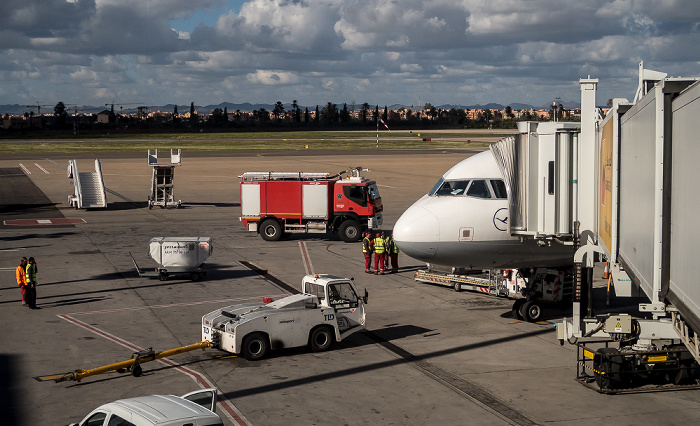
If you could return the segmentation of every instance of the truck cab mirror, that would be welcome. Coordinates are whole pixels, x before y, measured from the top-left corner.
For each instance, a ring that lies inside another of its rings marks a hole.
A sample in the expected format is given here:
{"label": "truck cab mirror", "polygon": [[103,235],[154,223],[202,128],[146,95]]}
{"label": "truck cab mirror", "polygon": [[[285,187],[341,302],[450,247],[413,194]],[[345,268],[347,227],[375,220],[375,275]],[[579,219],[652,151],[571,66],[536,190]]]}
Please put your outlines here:
{"label": "truck cab mirror", "polygon": [[366,288],[365,287],[364,294],[364,295],[362,299],[363,299],[364,304],[368,304],[368,292]]}

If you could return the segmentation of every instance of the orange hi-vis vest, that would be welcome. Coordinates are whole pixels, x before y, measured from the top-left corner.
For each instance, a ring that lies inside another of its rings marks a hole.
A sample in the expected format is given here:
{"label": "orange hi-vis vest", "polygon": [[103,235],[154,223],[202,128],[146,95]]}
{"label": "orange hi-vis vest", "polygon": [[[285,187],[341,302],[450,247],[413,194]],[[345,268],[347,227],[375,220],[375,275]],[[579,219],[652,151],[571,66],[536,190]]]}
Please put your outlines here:
{"label": "orange hi-vis vest", "polygon": [[17,282],[19,286],[25,286],[27,285],[26,276],[26,272],[25,267],[21,266],[18,266],[16,270],[16,274]]}

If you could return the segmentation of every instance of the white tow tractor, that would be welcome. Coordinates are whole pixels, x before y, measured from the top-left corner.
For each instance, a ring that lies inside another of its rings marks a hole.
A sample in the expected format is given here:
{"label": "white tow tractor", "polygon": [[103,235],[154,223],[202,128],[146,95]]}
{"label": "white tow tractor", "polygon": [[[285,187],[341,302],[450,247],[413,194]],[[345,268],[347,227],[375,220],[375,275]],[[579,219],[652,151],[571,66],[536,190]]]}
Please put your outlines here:
{"label": "white tow tractor", "polygon": [[242,354],[247,360],[257,360],[262,358],[272,349],[295,347],[308,345],[313,352],[328,351],[334,342],[339,342],[349,335],[365,328],[365,311],[364,306],[368,300],[367,290],[360,296],[351,278],[344,278],[331,275],[306,275],[302,281],[302,293],[289,296],[273,301],[263,297],[263,303],[241,304],[225,307],[202,316],[202,340],[210,341],[210,347],[236,354]]}

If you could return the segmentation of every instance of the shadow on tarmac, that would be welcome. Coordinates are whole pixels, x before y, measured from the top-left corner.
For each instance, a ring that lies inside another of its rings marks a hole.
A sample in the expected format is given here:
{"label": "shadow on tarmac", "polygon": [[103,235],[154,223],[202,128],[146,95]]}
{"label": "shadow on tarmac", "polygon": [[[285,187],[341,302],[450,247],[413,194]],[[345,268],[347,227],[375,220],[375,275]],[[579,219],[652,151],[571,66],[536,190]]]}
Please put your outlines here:
{"label": "shadow on tarmac", "polygon": [[[147,284],[80,292],[63,294],[55,296],[41,297],[41,288],[45,286],[66,284],[70,283],[115,280],[123,279],[134,280],[139,279],[138,275],[136,271],[131,271],[126,273],[115,272],[97,275],[86,279],[45,283],[40,283],[37,288],[39,293],[37,301],[43,307],[55,307],[50,304],[57,302],[47,302],[47,299],[63,297],[80,296],[84,296],[93,294],[109,293],[117,291],[129,291],[137,289],[181,285],[191,285],[195,282],[187,278],[179,279],[171,279],[164,281],[157,280],[156,278],[141,278],[153,283]],[[240,270],[228,271],[224,274],[221,270],[221,266],[217,264],[207,264],[207,276],[196,282],[202,284],[213,281],[226,280],[239,278],[261,276],[258,272],[246,269]],[[12,286],[10,287],[0,288],[0,291],[5,290],[16,291],[19,296],[18,286]],[[19,298],[12,300],[0,301],[0,305],[20,302]],[[222,265],[225,267],[231,267],[228,265]],[[98,299],[89,301],[100,301]]]}
{"label": "shadow on tarmac", "polygon": [[26,423],[21,421],[18,415],[19,411],[17,401],[18,393],[16,387],[17,377],[19,370],[18,355],[0,354],[0,401],[3,401],[0,405],[0,418],[3,424],[12,425],[22,425]]}

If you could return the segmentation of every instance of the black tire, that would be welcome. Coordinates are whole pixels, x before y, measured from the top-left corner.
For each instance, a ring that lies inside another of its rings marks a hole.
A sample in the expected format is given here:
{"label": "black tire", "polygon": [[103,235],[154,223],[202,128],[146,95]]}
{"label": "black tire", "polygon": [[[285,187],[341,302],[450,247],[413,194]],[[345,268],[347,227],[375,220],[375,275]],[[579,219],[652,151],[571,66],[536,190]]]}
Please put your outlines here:
{"label": "black tire", "polygon": [[520,311],[525,302],[526,302],[525,299],[517,299],[514,303],[512,309],[512,314],[515,319],[519,320],[523,320],[523,317]]}
{"label": "black tire", "polygon": [[321,352],[326,351],[331,348],[334,340],[334,333],[330,327],[323,326],[317,328],[312,331],[310,338],[309,344],[312,352]]}
{"label": "black tire", "polygon": [[461,292],[461,283],[457,282],[455,282],[453,286],[455,292]]}
{"label": "black tire", "polygon": [[166,281],[168,278],[168,274],[166,273],[160,273],[159,276],[159,280],[162,281]]}
{"label": "black tire", "polygon": [[523,312],[523,316],[527,321],[532,322],[536,322],[540,320],[542,316],[542,309],[539,303],[533,301],[529,301],[524,304],[522,308]]}
{"label": "black tire", "polygon": [[260,234],[263,239],[267,241],[276,241],[280,239],[282,235],[282,232],[280,224],[277,220],[273,219],[266,219],[261,223],[260,230]]}
{"label": "black tire", "polygon": [[139,365],[135,365],[131,370],[131,372],[132,376],[137,377],[141,376],[143,372],[142,367]]}
{"label": "black tire", "polygon": [[260,360],[266,356],[269,350],[269,339],[262,333],[257,332],[249,335],[243,340],[242,354],[247,360],[252,361]]}
{"label": "black tire", "polygon": [[357,221],[350,219],[341,223],[338,231],[340,237],[342,241],[347,242],[353,242],[361,240],[362,235],[360,226]]}
{"label": "black tire", "polygon": [[196,282],[200,280],[200,274],[198,273],[192,273],[191,276],[191,280]]}

